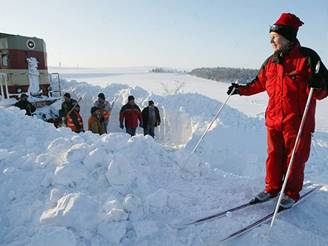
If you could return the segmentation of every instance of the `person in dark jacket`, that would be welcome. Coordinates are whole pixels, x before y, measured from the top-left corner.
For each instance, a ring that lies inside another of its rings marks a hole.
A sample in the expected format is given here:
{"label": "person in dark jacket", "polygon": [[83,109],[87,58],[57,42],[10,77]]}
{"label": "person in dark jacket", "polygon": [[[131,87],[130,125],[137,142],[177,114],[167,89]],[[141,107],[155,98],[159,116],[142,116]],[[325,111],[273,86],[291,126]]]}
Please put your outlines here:
{"label": "person in dark jacket", "polygon": [[28,95],[23,93],[22,95],[21,93],[20,99],[16,104],[15,102],[15,106],[21,109],[22,110],[26,110],[26,115],[31,116],[32,116],[32,113],[35,112],[36,108],[27,100],[28,96]]}
{"label": "person in dark jacket", "polygon": [[84,132],[83,126],[83,122],[82,118],[80,114],[80,106],[78,105],[76,105],[74,109],[66,116],[67,127],[71,128],[71,130],[77,133]]}
{"label": "person in dark jacket", "polygon": [[60,117],[66,117],[66,115],[77,102],[75,99],[72,99],[70,93],[65,93],[64,96],[64,101],[61,106],[60,115],[59,113]]}
{"label": "person in dark jacket", "polygon": [[120,128],[123,129],[125,123],[126,132],[132,136],[134,136],[136,132],[136,128],[138,127],[138,120],[141,127],[142,125],[142,120],[140,108],[135,104],[134,100],[134,96],[130,95],[128,98],[128,103],[121,107],[119,120],[120,124]]}
{"label": "person in dark jacket", "polygon": [[150,106],[148,106],[142,110],[143,127],[144,131],[144,135],[151,135],[154,139],[155,134],[154,129],[155,131],[155,127],[159,126],[161,121],[159,111],[157,107],[155,106],[153,101],[149,101],[148,104]]}
{"label": "person in dark jacket", "polygon": [[61,109],[59,111],[59,116],[62,120],[62,123],[66,123],[64,124],[67,125],[67,114],[74,106],[78,102],[74,99],[72,99],[70,93],[65,93],[64,96],[64,101],[61,106]]}
{"label": "person in dark jacket", "polygon": [[[260,201],[265,201],[279,193],[282,187],[284,177],[288,179],[284,194],[280,206],[284,208],[289,208],[300,198],[299,194],[303,185],[305,164],[309,157],[311,145],[311,137],[314,130],[316,101],[327,97],[328,93],[328,72],[317,53],[311,49],[302,47],[296,37],[299,27],[304,24],[298,17],[290,13],[283,13],[280,17],[270,29],[270,39],[274,52],[264,63],[260,69],[257,77],[251,82],[246,85],[240,85],[233,83],[228,90],[228,94],[236,94],[248,96],[266,91],[269,97],[268,105],[266,110],[265,119],[267,130],[268,157],[266,163],[266,172],[265,187],[264,191],[259,193],[255,198]],[[297,147],[289,176],[285,177],[286,172],[291,159],[292,153],[309,93],[311,87],[315,89],[309,105],[309,108],[300,141]],[[321,65],[319,71],[316,71],[317,64]]]}

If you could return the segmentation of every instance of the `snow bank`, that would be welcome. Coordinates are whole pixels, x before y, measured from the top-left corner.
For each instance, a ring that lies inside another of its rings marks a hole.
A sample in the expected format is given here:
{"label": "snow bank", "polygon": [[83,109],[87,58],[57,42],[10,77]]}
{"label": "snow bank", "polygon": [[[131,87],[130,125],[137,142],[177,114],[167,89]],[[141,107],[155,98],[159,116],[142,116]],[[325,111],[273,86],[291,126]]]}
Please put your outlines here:
{"label": "snow bank", "polygon": [[[88,132],[76,134],[66,128],[56,129],[51,125],[35,118],[25,116],[24,112],[14,108],[0,109],[0,201],[0,245],[192,245],[210,245],[217,242],[232,231],[252,221],[257,217],[271,210],[270,206],[239,216],[233,214],[227,218],[184,230],[177,230],[173,225],[179,222],[205,215],[239,204],[249,199],[262,188],[266,146],[263,118],[251,118],[231,107],[225,109],[195,153],[190,158],[189,153],[222,103],[197,94],[181,94],[166,96],[155,96],[139,88],[132,88],[122,85],[112,85],[101,90],[110,98],[118,97],[110,124],[110,134],[99,136]],[[325,228],[328,187],[326,186],[305,203],[277,221],[274,237],[267,241],[263,235],[267,227],[262,227],[235,241],[233,245],[282,245],[292,232],[298,234],[289,244],[308,245],[316,241],[323,245],[328,243]],[[151,97],[160,106],[163,118],[163,123],[155,140],[148,136],[138,135],[132,138],[119,129],[117,117],[119,109],[129,94],[135,94],[138,104],[144,106]],[[306,172],[306,179],[315,182],[325,182],[328,172],[328,134],[323,132],[315,134],[313,148]],[[82,113],[87,116],[88,107],[100,91],[98,87],[73,82],[64,84],[65,89],[71,92],[77,97],[83,97]],[[314,215],[308,212],[314,206],[316,210]]]}
{"label": "snow bank", "polygon": [[59,246],[57,245],[66,246],[73,246],[77,245],[76,242],[73,232],[69,230],[64,227],[58,227],[44,226],[40,228],[40,229],[32,238],[30,246],[42,246],[46,245],[51,246]]}

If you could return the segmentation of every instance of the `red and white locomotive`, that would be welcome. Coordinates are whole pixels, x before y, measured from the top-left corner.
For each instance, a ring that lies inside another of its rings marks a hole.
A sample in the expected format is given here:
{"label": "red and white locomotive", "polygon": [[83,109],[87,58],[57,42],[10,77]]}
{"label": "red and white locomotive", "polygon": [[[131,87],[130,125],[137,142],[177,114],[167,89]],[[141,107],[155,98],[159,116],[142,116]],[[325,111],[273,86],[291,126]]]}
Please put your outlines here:
{"label": "red and white locomotive", "polygon": [[32,37],[0,33],[0,92],[3,99],[19,96],[23,92],[35,97],[43,95],[46,96],[52,96],[52,93],[56,92],[58,97],[60,94],[60,86],[59,75],[57,74],[57,84],[55,90],[51,89],[51,83],[53,79],[53,76],[49,75],[48,71],[47,60],[46,45],[43,39]]}
{"label": "red and white locomotive", "polygon": [[45,120],[50,120],[56,116],[55,113],[48,114],[46,107],[59,100],[61,96],[60,81],[59,74],[49,74],[48,72],[46,46],[44,40],[39,38],[2,33],[0,33],[0,104],[7,106],[13,105],[22,93],[29,95],[29,100],[35,107],[41,109],[36,111],[36,115]]}

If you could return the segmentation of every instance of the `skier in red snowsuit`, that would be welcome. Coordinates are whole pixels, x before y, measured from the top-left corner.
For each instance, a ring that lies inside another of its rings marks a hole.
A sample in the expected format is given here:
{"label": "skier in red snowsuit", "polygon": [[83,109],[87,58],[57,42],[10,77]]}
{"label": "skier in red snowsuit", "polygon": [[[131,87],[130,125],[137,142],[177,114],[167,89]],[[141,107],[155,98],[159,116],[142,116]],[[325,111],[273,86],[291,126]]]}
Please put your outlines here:
{"label": "skier in red snowsuit", "polygon": [[[284,196],[281,201],[281,206],[285,208],[291,207],[299,198],[299,193],[302,188],[304,177],[304,170],[305,164],[309,157],[311,142],[311,135],[315,128],[315,115],[316,101],[325,98],[328,94],[328,72],[316,52],[308,48],[302,47],[296,37],[298,28],[304,24],[299,18],[292,14],[288,13],[283,13],[273,26],[270,27],[270,40],[274,50],[274,54],[266,60],[260,69],[257,77],[251,83],[244,85],[240,85],[233,83],[228,90],[228,95],[235,89],[233,93],[247,96],[266,91],[269,97],[269,101],[267,107],[265,115],[265,119],[267,130],[268,158],[267,156],[266,169],[265,190],[257,195],[256,199],[260,201],[265,201],[279,193],[283,182],[284,174],[286,173],[306,103],[310,88],[314,88],[314,93],[310,105],[300,142],[295,153],[295,158],[288,178]],[[315,68],[318,61],[320,61],[320,68],[319,73],[315,73]]]}

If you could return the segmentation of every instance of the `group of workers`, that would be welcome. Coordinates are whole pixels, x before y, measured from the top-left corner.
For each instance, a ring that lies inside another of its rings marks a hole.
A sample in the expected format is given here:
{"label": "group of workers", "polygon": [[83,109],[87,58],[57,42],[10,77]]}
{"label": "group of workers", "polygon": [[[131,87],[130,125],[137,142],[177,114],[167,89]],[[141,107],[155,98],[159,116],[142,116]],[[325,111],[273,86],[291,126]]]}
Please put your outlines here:
{"label": "group of workers", "polygon": [[[138,126],[142,127],[144,131],[144,135],[148,135],[155,136],[155,127],[160,126],[160,116],[158,108],[155,106],[153,101],[149,101],[147,106],[141,111],[139,107],[135,102],[134,96],[130,95],[126,104],[122,106],[119,116],[119,120],[120,128],[124,129],[125,128],[127,133],[133,136],[136,134],[136,130]],[[112,104],[106,100],[104,93],[99,93],[97,99],[91,108],[91,114],[88,120],[88,130],[94,133],[101,135],[107,133],[108,125],[114,102]],[[59,112],[59,115],[63,123],[73,131],[79,133],[84,131],[83,122],[80,112],[80,107],[78,103],[75,99],[72,99],[69,93],[64,93],[64,101]]]}
{"label": "group of workers", "polygon": [[[127,133],[133,136],[136,134],[136,130],[139,125],[142,129],[143,127],[144,135],[149,135],[155,138],[155,128],[160,125],[161,120],[159,111],[152,100],[148,102],[148,106],[141,111],[139,107],[135,102],[134,96],[130,95],[126,104],[122,106],[119,116],[119,124],[121,129],[125,128]],[[104,93],[99,93],[97,99],[91,108],[91,114],[88,120],[88,130],[94,133],[101,135],[107,133],[108,125],[114,102],[112,104],[106,100]],[[59,111],[59,122],[54,122],[56,126],[64,125],[77,133],[84,132],[83,120],[80,114],[80,107],[79,102],[71,97],[70,93],[64,93],[64,100]],[[14,105],[26,111],[26,115],[32,116],[36,109],[31,102],[28,101],[28,95],[23,93],[20,97],[20,100]]]}

